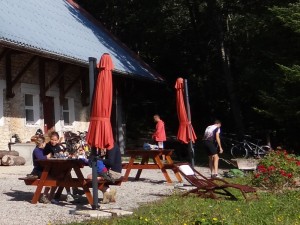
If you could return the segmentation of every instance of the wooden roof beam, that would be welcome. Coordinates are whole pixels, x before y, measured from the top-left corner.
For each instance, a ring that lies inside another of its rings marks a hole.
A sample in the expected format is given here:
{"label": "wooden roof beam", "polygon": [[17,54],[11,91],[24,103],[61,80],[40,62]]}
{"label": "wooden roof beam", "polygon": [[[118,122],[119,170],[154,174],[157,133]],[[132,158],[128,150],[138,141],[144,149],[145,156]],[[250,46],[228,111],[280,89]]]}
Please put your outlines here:
{"label": "wooden roof beam", "polygon": [[6,56],[6,55],[10,50],[8,48],[4,48],[0,55],[0,62],[2,58]]}
{"label": "wooden roof beam", "polygon": [[45,78],[46,74],[45,69],[45,63],[44,59],[40,58],[39,57],[38,72],[39,78],[40,94],[40,101],[43,102],[45,98],[46,94],[45,87]]}
{"label": "wooden roof beam", "polygon": [[58,72],[56,76],[51,80],[49,84],[45,86],[45,92],[47,92],[51,87],[51,86],[63,77],[63,74],[66,69],[66,65],[62,63],[59,63],[58,68]]}
{"label": "wooden roof beam", "polygon": [[5,54],[6,60],[5,59],[6,75],[6,96],[7,100],[8,98],[12,98],[16,95],[13,93],[12,86],[12,73],[11,60],[11,56],[10,52],[7,52],[7,54]]}
{"label": "wooden roof beam", "polygon": [[31,57],[27,63],[20,71],[12,82],[12,89],[22,77],[28,69],[33,63],[37,57],[38,56],[35,56]]}
{"label": "wooden roof beam", "polygon": [[64,91],[63,96],[67,96],[66,95],[77,82],[78,84],[78,82],[81,78],[82,74],[80,73],[71,83]]}

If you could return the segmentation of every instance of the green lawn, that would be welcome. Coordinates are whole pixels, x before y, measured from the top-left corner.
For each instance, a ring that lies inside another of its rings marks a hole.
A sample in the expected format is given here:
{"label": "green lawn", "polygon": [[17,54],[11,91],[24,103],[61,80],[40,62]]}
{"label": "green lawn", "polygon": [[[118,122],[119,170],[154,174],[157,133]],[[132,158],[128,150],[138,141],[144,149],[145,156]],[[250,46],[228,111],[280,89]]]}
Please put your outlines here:
{"label": "green lawn", "polygon": [[254,200],[246,202],[238,192],[234,192],[239,196],[239,201],[202,199],[194,196],[182,197],[176,194],[170,197],[154,203],[147,205],[136,210],[132,216],[126,217],[113,218],[108,220],[92,220],[82,223],[72,223],[73,225],[77,224],[86,225],[94,224],[121,225],[149,224],[154,225],[165,224],[176,225],[193,224],[197,225],[212,224],[241,225],[273,225],[280,224],[293,225],[300,224],[300,195],[299,191],[287,191],[277,194],[259,192],[259,200]]}

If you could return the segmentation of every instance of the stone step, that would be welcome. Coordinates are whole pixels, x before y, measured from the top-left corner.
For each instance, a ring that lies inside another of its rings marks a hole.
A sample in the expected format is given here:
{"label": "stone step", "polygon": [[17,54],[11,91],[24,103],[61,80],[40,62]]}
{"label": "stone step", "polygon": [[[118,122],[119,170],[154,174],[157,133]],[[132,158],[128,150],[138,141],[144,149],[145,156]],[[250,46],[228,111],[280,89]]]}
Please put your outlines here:
{"label": "stone step", "polygon": [[82,215],[93,218],[106,218],[114,216],[120,216],[131,215],[134,213],[130,211],[126,211],[121,209],[101,209],[99,210],[75,210],[70,212],[73,214],[78,215]]}

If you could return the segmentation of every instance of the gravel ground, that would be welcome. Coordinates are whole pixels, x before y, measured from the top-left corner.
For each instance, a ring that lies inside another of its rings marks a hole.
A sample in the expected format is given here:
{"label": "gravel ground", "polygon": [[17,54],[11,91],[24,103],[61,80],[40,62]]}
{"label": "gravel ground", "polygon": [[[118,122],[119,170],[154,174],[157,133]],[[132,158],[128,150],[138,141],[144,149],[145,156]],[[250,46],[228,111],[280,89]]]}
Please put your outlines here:
{"label": "gravel ground", "polygon": [[[24,181],[18,180],[19,177],[23,177],[32,171],[32,166],[9,166],[11,167],[0,166],[0,210],[1,214],[0,221],[0,225],[13,225],[26,224],[31,225],[56,224],[74,221],[81,221],[88,218],[83,216],[71,214],[73,210],[92,209],[84,197],[79,198],[77,203],[68,203],[62,200],[59,205],[49,204],[31,204],[30,202],[36,187],[34,186],[26,186]],[[119,208],[130,211],[148,202],[154,201],[163,197],[171,194],[174,189],[174,184],[166,184],[163,174],[158,170],[143,170],[140,181],[136,181],[132,178],[135,176],[136,170],[132,170],[128,182],[123,182],[121,186],[114,186],[117,191],[117,201],[118,202],[100,206],[107,208]],[[85,167],[82,172],[85,176],[91,172],[91,168]],[[208,168],[201,168],[201,173],[208,174]],[[172,171],[170,171],[169,174],[174,182],[176,179]],[[100,201],[102,197],[102,192],[98,192]]]}

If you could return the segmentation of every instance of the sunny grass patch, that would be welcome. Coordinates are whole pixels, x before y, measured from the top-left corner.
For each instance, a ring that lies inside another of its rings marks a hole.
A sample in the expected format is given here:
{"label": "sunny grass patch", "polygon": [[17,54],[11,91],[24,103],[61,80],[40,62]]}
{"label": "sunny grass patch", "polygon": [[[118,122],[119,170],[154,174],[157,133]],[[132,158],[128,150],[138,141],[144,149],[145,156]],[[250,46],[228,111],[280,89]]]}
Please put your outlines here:
{"label": "sunny grass patch", "polygon": [[[247,202],[241,198],[237,201],[204,199],[192,196],[188,197],[183,197],[175,195],[160,201],[139,208],[132,216],[120,218],[114,218],[107,220],[93,220],[82,223],[72,223],[73,225],[77,224],[86,225],[96,224],[119,225],[158,225],[162,224],[173,225],[210,225],[214,224],[223,225],[261,225],[300,225],[300,195],[299,191],[286,191],[280,194],[266,193],[268,192],[258,193],[261,199]],[[238,192],[233,194],[239,194]]]}

